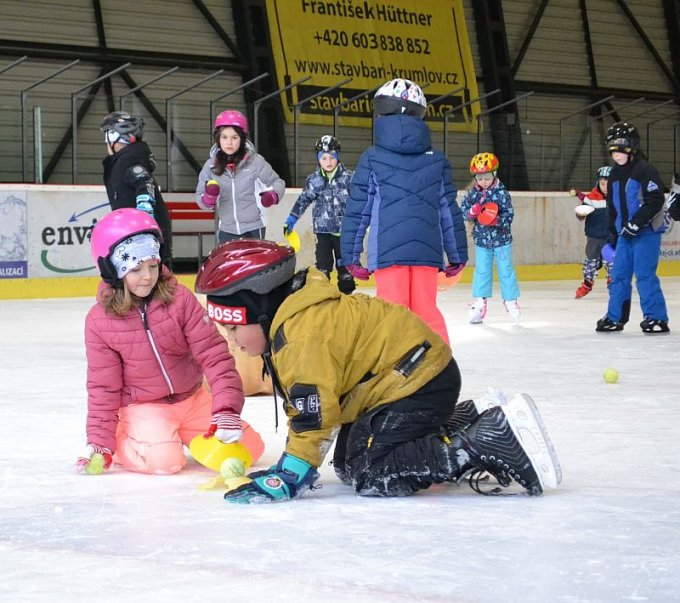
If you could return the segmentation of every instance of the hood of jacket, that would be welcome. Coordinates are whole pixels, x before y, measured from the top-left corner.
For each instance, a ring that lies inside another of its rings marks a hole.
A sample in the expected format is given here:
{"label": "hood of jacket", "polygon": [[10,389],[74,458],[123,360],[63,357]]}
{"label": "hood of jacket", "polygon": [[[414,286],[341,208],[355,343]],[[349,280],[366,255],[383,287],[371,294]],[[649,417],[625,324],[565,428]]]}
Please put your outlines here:
{"label": "hood of jacket", "polygon": [[385,115],[377,118],[375,122],[376,140],[375,145],[402,154],[421,154],[431,148],[431,134],[429,128],[422,119],[409,115]]}

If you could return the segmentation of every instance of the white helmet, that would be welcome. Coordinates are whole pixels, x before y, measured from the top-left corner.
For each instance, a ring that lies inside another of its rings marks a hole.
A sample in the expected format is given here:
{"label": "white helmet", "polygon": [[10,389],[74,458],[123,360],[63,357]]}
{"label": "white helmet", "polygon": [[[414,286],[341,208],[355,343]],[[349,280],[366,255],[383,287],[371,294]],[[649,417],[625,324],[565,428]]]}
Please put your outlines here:
{"label": "white helmet", "polygon": [[420,118],[424,117],[427,105],[425,96],[421,88],[416,84],[408,79],[396,78],[386,83],[377,90],[373,102],[373,107],[374,115],[405,114],[412,115]]}

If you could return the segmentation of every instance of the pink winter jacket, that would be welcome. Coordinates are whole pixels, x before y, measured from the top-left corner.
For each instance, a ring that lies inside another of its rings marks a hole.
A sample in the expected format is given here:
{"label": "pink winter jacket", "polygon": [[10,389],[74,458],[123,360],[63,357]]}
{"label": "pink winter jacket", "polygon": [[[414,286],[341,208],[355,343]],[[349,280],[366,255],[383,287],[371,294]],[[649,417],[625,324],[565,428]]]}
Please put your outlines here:
{"label": "pink winter jacket", "polygon": [[199,388],[205,374],[213,395],[212,413],[224,411],[240,414],[244,403],[242,383],[226,341],[220,334],[192,292],[173,278],[176,285],[173,303],[167,305],[153,299],[146,308],[147,332],[145,328],[141,307],[122,317],[106,313],[99,302],[103,293],[109,286],[102,282],[99,287],[97,302],[88,312],[85,323],[85,338],[87,365],[88,413],[86,426],[88,443],[98,444],[114,451],[119,407],[148,402],[177,402],[185,399]]}

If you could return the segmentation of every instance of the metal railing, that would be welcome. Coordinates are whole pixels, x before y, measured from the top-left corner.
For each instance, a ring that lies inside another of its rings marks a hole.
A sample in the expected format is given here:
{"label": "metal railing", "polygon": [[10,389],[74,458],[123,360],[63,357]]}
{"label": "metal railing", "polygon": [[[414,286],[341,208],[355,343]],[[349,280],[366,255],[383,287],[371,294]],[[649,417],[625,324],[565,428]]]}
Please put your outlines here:
{"label": "metal railing", "polygon": [[[533,138],[531,148],[525,151],[527,162],[542,166],[546,157],[551,164],[559,155],[559,181],[554,167],[546,166],[548,184],[556,189],[565,190],[567,178],[577,169],[581,178],[587,172],[589,178],[595,158],[598,137],[594,129],[615,113],[615,119],[623,119],[619,114],[631,107],[645,102],[649,105],[627,117],[642,131],[647,155],[653,152],[666,164],[662,169],[669,171],[672,144],[672,170],[676,169],[678,161],[678,123],[662,128],[652,128],[659,122],[679,121],[680,109],[655,116],[656,112],[679,101],[673,98],[652,104],[642,96],[586,117],[582,128],[566,130],[566,125],[572,118],[594,110],[616,98],[612,93],[557,119],[542,119],[534,115],[524,116],[525,121],[532,122],[532,126],[522,126],[522,137],[531,130],[542,134]],[[33,99],[34,91],[40,86],[74,68],[80,61],[75,60],[48,73],[19,90],[19,116],[21,181],[42,181],[42,142],[46,131],[55,129],[52,116],[39,106],[33,106],[33,136],[30,138],[31,110],[29,104],[38,105]],[[262,104],[277,96],[292,109],[293,131],[290,162],[293,172],[292,185],[299,185],[300,155],[299,142],[303,127],[300,123],[303,106],[317,97],[337,90],[350,82],[349,78],[318,91],[304,98],[285,93],[312,79],[309,75],[250,102],[240,100],[252,116],[252,136],[258,149],[262,132],[259,114]],[[125,63],[70,92],[70,128],[58,148],[62,152],[71,144],[71,183],[78,184],[80,175],[79,140],[78,127],[101,84],[132,65]],[[173,108],[179,97],[221,75],[225,70],[220,70],[164,98],[166,119],[160,128],[165,128],[166,156],[164,177],[167,191],[174,191],[174,179],[181,173],[183,187],[191,173],[180,172],[173,159],[173,145],[182,142],[174,138],[178,128],[172,127],[179,118],[174,115]],[[461,133],[462,145],[470,145],[469,154],[474,150],[473,138],[476,134],[476,149],[480,149],[481,135],[489,115],[507,105],[517,103],[532,95],[533,90],[503,103],[489,106],[476,114],[476,128]],[[478,104],[500,92],[497,88],[439,112],[443,119],[443,151],[448,154],[449,138],[452,116],[458,112],[468,115],[472,114],[467,107]],[[373,95],[382,83],[335,103],[329,103],[329,108],[319,112],[332,119],[333,134],[337,136],[344,110],[353,103]],[[270,76],[265,72],[207,100],[211,131],[217,103]],[[116,97],[119,108],[124,109],[126,99],[179,70],[174,66],[123,92]],[[452,97],[464,89],[460,87],[428,101],[431,105]],[[0,76],[21,64],[27,57],[23,57],[0,69]],[[87,89],[88,101],[79,107],[78,103]],[[50,165],[45,173],[48,178],[54,166]],[[374,132],[371,128],[370,143],[374,143]],[[370,105],[362,103],[361,113]],[[49,161],[54,164],[58,159],[53,158]],[[363,116],[372,120],[372,114]],[[533,123],[540,119],[538,127]],[[456,154],[462,146],[456,146]]]}

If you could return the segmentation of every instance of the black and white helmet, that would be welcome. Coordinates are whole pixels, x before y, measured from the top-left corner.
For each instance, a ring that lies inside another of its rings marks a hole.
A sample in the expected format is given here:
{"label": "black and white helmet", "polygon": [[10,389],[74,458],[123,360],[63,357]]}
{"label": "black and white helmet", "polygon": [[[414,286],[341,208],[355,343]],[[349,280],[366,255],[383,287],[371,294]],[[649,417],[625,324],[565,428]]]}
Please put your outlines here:
{"label": "black and white helmet", "polygon": [[341,146],[339,140],[333,136],[329,135],[325,135],[316,141],[315,146],[315,150],[318,152],[322,152],[326,153],[331,152],[341,152]]}
{"label": "black and white helmet", "polygon": [[396,78],[386,83],[378,89],[373,100],[373,109],[374,115],[404,114],[415,116],[421,118],[425,117],[427,102],[422,90],[418,85],[408,79]]}
{"label": "black and white helmet", "polygon": [[607,148],[609,153],[616,152],[621,152],[629,154],[637,152],[640,147],[640,136],[637,128],[632,124],[625,122],[617,122],[612,125],[607,132],[606,137]]}
{"label": "black and white helmet", "polygon": [[607,165],[606,166],[602,166],[597,170],[596,175],[596,180],[598,180],[602,178],[604,178],[608,179],[610,176],[612,170],[611,166]]}
{"label": "black and white helmet", "polygon": [[143,119],[122,111],[115,111],[106,116],[100,125],[100,129],[106,134],[106,143],[111,144],[118,142],[129,144],[142,139],[144,123]]}

